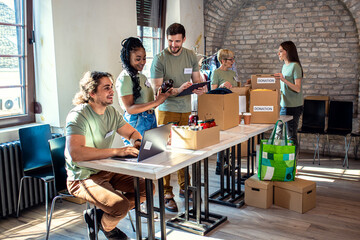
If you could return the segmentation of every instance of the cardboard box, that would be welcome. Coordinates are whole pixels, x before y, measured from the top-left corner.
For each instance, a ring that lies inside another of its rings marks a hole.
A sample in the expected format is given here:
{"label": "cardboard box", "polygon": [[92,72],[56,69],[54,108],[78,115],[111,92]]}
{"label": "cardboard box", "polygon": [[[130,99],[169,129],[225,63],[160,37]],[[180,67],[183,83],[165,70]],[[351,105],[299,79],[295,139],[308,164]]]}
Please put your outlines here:
{"label": "cardboard box", "polygon": [[320,100],[325,101],[325,112],[326,116],[328,116],[329,106],[330,97],[328,96],[309,96],[305,97],[305,99],[310,100]]}
{"label": "cardboard box", "polygon": [[259,74],[255,75],[251,75],[251,81],[252,89],[263,89],[280,90],[280,80],[275,78],[276,77],[272,74]]}
{"label": "cardboard box", "polygon": [[271,181],[261,181],[259,180],[257,175],[253,175],[252,177],[247,179],[245,182],[245,204],[256,207],[263,208],[268,208],[272,206],[273,202],[273,182]]}
{"label": "cardboard box", "polygon": [[195,131],[181,127],[177,127],[173,126],[171,130],[171,146],[180,148],[193,149],[199,149],[216,144],[220,142],[220,127],[218,126],[213,127],[205,129],[199,131]]}
{"label": "cardboard box", "polygon": [[251,123],[275,123],[279,119],[280,103],[278,90],[270,90],[262,91],[250,90],[250,107],[251,119]]}
{"label": "cardboard box", "polygon": [[290,182],[274,182],[274,204],[281,207],[301,213],[304,213],[316,207],[316,183],[314,182],[298,178],[295,178],[295,180]]}
{"label": "cardboard box", "polygon": [[205,94],[198,96],[198,115],[200,120],[204,120],[213,118],[218,126],[220,127],[220,130],[225,130],[237,126],[239,123],[239,97],[237,93],[231,93],[229,94]]}
{"label": "cardboard box", "polygon": [[234,87],[230,89],[233,93],[237,93],[239,96],[239,114],[243,112],[249,112],[249,108],[250,94],[249,92],[250,88],[249,86],[244,86],[246,87]]}

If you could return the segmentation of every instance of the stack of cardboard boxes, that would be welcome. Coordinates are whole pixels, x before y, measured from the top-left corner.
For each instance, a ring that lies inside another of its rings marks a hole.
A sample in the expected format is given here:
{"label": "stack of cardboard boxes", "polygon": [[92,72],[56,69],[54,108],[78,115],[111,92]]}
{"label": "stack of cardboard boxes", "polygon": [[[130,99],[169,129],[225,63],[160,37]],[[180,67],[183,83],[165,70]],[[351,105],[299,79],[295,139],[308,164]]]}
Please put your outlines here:
{"label": "stack of cardboard boxes", "polygon": [[293,181],[288,182],[266,181],[260,181],[256,175],[255,175],[245,181],[245,204],[256,207],[263,208],[268,208],[272,206],[272,204],[291,210],[301,213],[304,213],[316,207],[316,183],[314,182],[298,178]]}
{"label": "stack of cardboard boxes", "polygon": [[279,117],[280,105],[280,80],[277,80],[274,75],[266,74],[260,74],[256,75],[251,75],[251,85],[252,89],[250,91],[250,111],[252,115],[251,118],[251,123],[276,123]]}

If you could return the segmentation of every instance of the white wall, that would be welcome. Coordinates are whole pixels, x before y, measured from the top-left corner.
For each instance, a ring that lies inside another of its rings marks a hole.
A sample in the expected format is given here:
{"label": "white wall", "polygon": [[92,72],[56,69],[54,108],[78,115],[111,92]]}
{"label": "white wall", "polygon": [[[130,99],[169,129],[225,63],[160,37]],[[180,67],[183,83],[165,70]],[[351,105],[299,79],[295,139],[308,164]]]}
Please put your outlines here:
{"label": "white wall", "polygon": [[[130,36],[136,36],[136,0],[118,0],[34,0],[35,21],[36,53],[37,57],[36,86],[36,100],[42,104],[42,114],[36,114],[36,122],[41,123],[48,123],[54,127],[59,127],[55,132],[62,132],[68,111],[73,108],[72,99],[79,88],[78,83],[83,73],[89,70],[109,71],[115,78],[122,71],[120,58],[121,40]],[[166,27],[175,22],[179,22],[185,26],[187,39],[184,46],[192,50],[199,33],[204,37],[203,8],[203,0],[167,0],[167,9]],[[18,139],[17,127],[0,130],[0,142],[10,141]],[[199,53],[203,53],[203,39],[202,37]],[[117,100],[113,103],[117,109],[121,110]],[[118,137],[113,144],[121,142]]]}
{"label": "white wall", "polygon": [[[43,113],[37,116],[37,121],[47,123],[57,127],[64,127],[67,114],[72,107],[72,99],[79,88],[79,81],[84,72],[94,70],[110,72],[116,78],[121,70],[120,56],[121,40],[130,36],[136,36],[136,2],[124,0],[107,0],[103,1],[93,0],[36,0],[36,10],[39,14],[36,24],[40,41],[37,45],[38,66],[37,81],[37,99],[43,107]],[[114,104],[120,110],[117,99]]]}

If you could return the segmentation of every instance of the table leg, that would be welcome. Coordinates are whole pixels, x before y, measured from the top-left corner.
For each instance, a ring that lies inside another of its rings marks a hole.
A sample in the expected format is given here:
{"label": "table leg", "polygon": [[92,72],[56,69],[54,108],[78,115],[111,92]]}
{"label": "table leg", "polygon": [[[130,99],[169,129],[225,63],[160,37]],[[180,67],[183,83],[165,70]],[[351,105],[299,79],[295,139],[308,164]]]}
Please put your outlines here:
{"label": "table leg", "polygon": [[[204,186],[205,187],[205,197],[208,193],[208,190],[206,188],[208,188],[208,176],[204,176],[204,181],[207,181],[202,184],[201,177],[201,161],[197,162],[192,165],[193,175],[193,185],[191,188],[193,193],[193,209],[189,210],[189,214],[187,218],[186,213],[181,213],[177,216],[167,221],[167,225],[190,232],[201,235],[205,235],[212,230],[222,223],[227,220],[227,217],[218,214],[214,214],[209,212],[209,207],[207,199],[204,199],[205,208],[205,212],[201,212],[201,187]],[[207,158],[204,162],[204,171],[208,171]],[[185,185],[185,189],[190,187]]]}
{"label": "table leg", "polygon": [[208,181],[209,183],[208,170],[208,158],[205,158],[204,161],[204,205],[205,219],[209,219],[209,186]]}
{"label": "table leg", "polygon": [[254,175],[255,161],[256,154],[255,145],[255,137],[252,137],[251,144],[251,150],[252,148],[251,153],[251,176]]}
{"label": "table leg", "polygon": [[140,185],[138,177],[134,177],[135,204],[136,232],[136,240],[142,240],[141,217],[147,218],[148,237],[145,239],[155,240],[155,238],[154,210],[158,211],[160,214],[160,216],[161,240],[166,240],[165,210],[164,197],[164,193],[163,178],[158,180],[159,190],[159,208],[154,207],[153,194],[153,184],[151,179],[145,179],[146,203],[147,214],[140,211],[140,196],[139,187]]}
{"label": "table leg", "polygon": [[251,152],[250,147],[251,143],[251,139],[249,137],[247,147],[247,154],[248,152],[247,157],[247,178],[251,177],[250,176],[250,162]]}
{"label": "table leg", "polygon": [[235,162],[235,146],[232,146],[231,151],[232,152],[231,157],[231,172],[230,170],[231,178],[231,197],[233,200],[236,196],[236,194],[235,181],[236,181],[235,176],[236,167]]}
{"label": "table leg", "polygon": [[193,197],[195,197],[195,199],[193,199],[193,203],[195,203],[194,208],[196,212],[196,220],[197,224],[201,224],[201,185],[201,163],[200,161],[194,164],[196,165],[195,170],[196,174],[195,176],[193,175],[194,178],[196,178],[195,183],[196,181],[195,188],[196,186],[195,194],[193,194]]}
{"label": "table leg", "polygon": [[237,177],[237,193],[240,194],[241,194],[241,180],[242,182],[241,175],[241,144],[238,144],[237,147],[237,170],[238,168]]}
{"label": "table leg", "polygon": [[145,178],[146,190],[146,196],[147,214],[146,214],[148,229],[148,239],[150,240],[154,240],[155,238],[155,234],[154,217],[154,213],[153,194],[153,187],[152,180],[146,179]]}
{"label": "table leg", "polygon": [[166,232],[165,215],[165,210],[164,195],[164,191],[163,178],[159,178],[161,179],[158,179],[159,199],[159,206],[160,220],[161,236],[161,240],[166,240]]}
{"label": "table leg", "polygon": [[[185,167],[185,220],[188,221],[189,221],[189,189],[188,191],[189,183],[189,167]],[[193,195],[194,197],[194,194]]]}
{"label": "table leg", "polygon": [[[244,193],[241,190],[241,144],[237,144],[238,154],[237,156],[238,160],[236,166],[235,159],[235,146],[231,147],[231,154],[229,154],[229,149],[226,150],[227,155],[226,160],[223,167],[222,172],[224,168],[228,170],[226,175],[222,174],[220,176],[220,189],[211,194],[208,200],[210,202],[238,208],[244,205],[243,197]],[[225,177],[226,179],[226,188],[224,188]],[[218,155],[222,156],[222,153]],[[239,172],[236,174],[236,170]],[[231,164],[228,163],[231,161]]]}
{"label": "table leg", "polygon": [[226,149],[226,153],[225,162],[227,164],[225,164],[227,172],[226,170],[226,191],[227,193],[231,192],[230,187],[230,174],[231,170],[230,165],[230,149],[228,149],[230,148]]}
{"label": "table leg", "polygon": [[135,210],[136,228],[136,238],[137,240],[141,240],[142,238],[141,220],[140,203],[139,181],[139,178],[137,177],[135,177],[134,182],[135,200]]}
{"label": "table leg", "polygon": [[222,197],[224,197],[225,192],[224,187],[224,183],[225,185],[224,180],[224,151],[220,151],[219,153],[220,161],[220,192]]}

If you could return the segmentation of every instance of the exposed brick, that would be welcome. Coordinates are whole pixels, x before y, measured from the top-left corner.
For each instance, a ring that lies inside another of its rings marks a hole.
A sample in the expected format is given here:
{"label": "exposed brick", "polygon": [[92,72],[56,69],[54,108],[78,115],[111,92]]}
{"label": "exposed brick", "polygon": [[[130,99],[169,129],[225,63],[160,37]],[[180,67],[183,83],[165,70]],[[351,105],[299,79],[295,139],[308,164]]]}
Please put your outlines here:
{"label": "exposed brick", "polygon": [[[297,46],[302,64],[304,69],[305,77],[302,82],[304,95],[330,95],[331,99],[353,101],[355,112],[360,110],[359,100],[360,60],[359,30],[360,22],[360,0],[255,0],[249,1],[245,8],[241,8],[243,1],[227,0],[206,0],[205,5],[204,18],[207,54],[212,54],[215,49],[225,47],[233,50],[236,54],[237,72],[243,83],[251,74],[262,73],[271,73],[278,72],[282,64],[275,55],[281,42],[287,40],[293,40]],[[302,140],[306,148],[313,149],[314,138],[306,135]],[[343,151],[343,139],[335,137],[332,141],[337,142],[336,151]],[[356,123],[357,130],[360,125]],[[306,141],[311,139],[311,143]]]}

